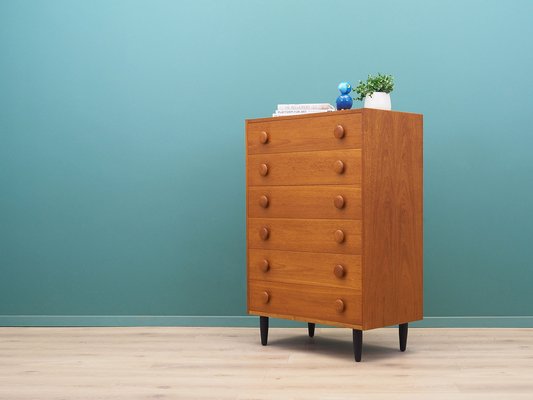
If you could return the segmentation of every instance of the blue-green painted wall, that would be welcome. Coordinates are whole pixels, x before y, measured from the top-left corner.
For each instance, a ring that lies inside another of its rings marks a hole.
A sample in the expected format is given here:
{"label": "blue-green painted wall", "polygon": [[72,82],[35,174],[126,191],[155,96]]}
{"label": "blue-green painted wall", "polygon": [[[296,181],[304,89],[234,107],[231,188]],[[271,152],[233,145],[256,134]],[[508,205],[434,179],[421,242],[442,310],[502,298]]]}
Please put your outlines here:
{"label": "blue-green painted wall", "polygon": [[281,102],[335,102],[337,82],[364,78],[369,73],[384,72],[396,75],[393,109],[424,113],[425,122],[425,315],[434,316],[533,316],[533,25],[532,1],[337,1],[0,1],[0,315],[137,315],[236,316],[245,314],[244,118],[268,116]]}

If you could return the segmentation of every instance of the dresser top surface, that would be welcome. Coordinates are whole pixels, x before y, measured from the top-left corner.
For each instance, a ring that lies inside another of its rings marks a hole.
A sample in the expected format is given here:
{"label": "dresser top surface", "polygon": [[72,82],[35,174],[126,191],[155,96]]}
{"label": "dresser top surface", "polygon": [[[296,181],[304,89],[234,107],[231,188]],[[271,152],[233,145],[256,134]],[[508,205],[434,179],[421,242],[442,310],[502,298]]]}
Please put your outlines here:
{"label": "dresser top surface", "polygon": [[327,112],[311,113],[296,115],[292,115],[275,117],[271,117],[250,119],[246,119],[246,123],[250,124],[255,123],[259,123],[271,121],[281,121],[301,119],[309,118],[326,117],[330,117],[335,116],[340,114],[344,115],[349,114],[381,113],[388,113],[405,114],[418,115],[422,116],[422,114],[417,113],[394,111],[380,110],[376,109],[364,108],[357,108],[359,109],[341,110]]}

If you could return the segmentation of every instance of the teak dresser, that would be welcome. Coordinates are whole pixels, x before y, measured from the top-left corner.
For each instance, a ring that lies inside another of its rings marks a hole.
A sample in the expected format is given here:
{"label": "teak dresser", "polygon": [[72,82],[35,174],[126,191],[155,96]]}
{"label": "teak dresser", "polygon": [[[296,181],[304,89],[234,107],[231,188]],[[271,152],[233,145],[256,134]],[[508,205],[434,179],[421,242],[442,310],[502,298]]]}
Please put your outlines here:
{"label": "teak dresser", "polygon": [[423,148],[422,115],[418,114],[368,109],[357,109],[325,113],[246,120],[247,245],[247,304],[249,313],[260,316],[261,343],[267,345],[269,316],[308,322],[309,337],[314,335],[315,323],[352,328],[355,360],[360,362],[362,350],[362,331],[399,324],[400,351],[406,348],[408,322],[423,319],[423,191]]}

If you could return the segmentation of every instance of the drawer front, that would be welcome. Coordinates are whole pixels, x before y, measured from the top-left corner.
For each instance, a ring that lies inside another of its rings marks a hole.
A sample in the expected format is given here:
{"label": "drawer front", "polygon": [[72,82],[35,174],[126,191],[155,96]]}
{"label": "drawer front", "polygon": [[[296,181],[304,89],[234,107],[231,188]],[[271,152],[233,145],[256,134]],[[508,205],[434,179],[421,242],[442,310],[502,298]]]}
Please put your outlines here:
{"label": "drawer front", "polygon": [[263,185],[320,185],[325,184],[348,185],[361,185],[361,150],[357,149],[347,150],[323,151],[256,155],[249,155],[247,162],[247,174],[248,184],[252,186]]}
{"label": "drawer front", "polygon": [[352,288],[360,291],[362,286],[361,275],[361,255],[297,252],[272,250],[250,249],[248,253],[248,279],[261,281],[294,283]]}
{"label": "drawer front", "polygon": [[361,194],[361,189],[357,187],[328,185],[326,186],[257,186],[248,188],[247,207],[249,217],[288,218],[314,218],[337,219],[362,219]]}
{"label": "drawer front", "polygon": [[280,120],[273,119],[268,121],[249,123],[247,127],[247,145],[249,154],[258,154],[288,152],[343,149],[352,148],[361,148],[362,138],[362,114],[341,115],[338,112],[326,115],[317,115],[307,118],[288,119]]}
{"label": "drawer front", "polygon": [[280,283],[269,282],[249,281],[248,307],[250,312],[270,313],[282,316],[301,318],[305,318],[349,324],[361,324],[362,309],[360,292],[354,289],[335,288],[329,287]]}
{"label": "drawer front", "polygon": [[296,219],[283,219],[249,218],[247,224],[248,248],[312,252],[322,252],[340,254],[361,254],[361,230],[362,224],[360,220],[326,220],[314,219],[310,220]]}

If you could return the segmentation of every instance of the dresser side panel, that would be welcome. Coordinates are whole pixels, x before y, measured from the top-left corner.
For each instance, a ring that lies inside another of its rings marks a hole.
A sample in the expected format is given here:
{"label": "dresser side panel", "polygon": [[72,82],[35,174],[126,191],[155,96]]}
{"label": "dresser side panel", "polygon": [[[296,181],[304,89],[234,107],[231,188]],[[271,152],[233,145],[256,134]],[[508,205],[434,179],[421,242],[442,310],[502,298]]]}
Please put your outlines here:
{"label": "dresser side panel", "polygon": [[363,115],[363,182],[362,186],[363,206],[363,266],[362,270],[363,284],[363,329],[370,329],[418,320],[423,318],[423,132],[421,115],[377,110],[365,109]]}

